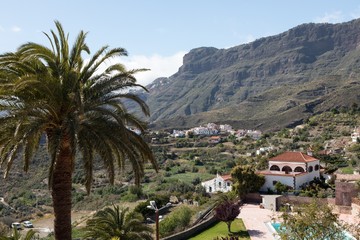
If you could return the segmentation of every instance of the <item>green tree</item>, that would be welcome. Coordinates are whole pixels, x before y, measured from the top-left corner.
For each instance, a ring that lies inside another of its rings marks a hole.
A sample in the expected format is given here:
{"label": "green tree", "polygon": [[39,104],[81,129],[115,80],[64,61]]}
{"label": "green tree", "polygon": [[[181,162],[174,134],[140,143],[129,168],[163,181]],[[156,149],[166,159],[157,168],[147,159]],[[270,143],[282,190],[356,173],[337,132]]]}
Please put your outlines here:
{"label": "green tree", "polygon": [[152,228],[143,222],[143,217],[140,213],[134,212],[129,212],[129,208],[121,208],[118,206],[113,205],[112,208],[108,207],[96,213],[94,217],[86,222],[85,232],[84,237],[99,240],[117,239],[126,240],[152,240]]}
{"label": "green tree", "polygon": [[281,194],[288,191],[290,188],[291,190],[291,187],[278,181],[278,183],[277,181],[274,187],[276,191],[277,194]]}
{"label": "green tree", "polygon": [[251,192],[255,192],[259,190],[263,185],[265,183],[265,179],[264,176],[257,175],[254,171],[250,166],[237,166],[233,168],[231,172],[231,176],[234,182],[233,187],[233,191],[235,191],[241,199],[248,193]]}
{"label": "green tree", "polygon": [[142,70],[135,70],[127,71],[122,64],[114,64],[106,67],[105,71],[100,71],[99,67],[114,57],[127,55],[126,49],[120,48],[110,49],[106,46],[97,51],[87,62],[82,58],[83,54],[90,52],[85,42],[86,34],[81,31],[77,37],[71,49],[68,43],[68,38],[59,22],[55,22],[57,33],[52,30],[50,35],[46,34],[51,44],[51,48],[34,43],[27,43],[19,47],[16,52],[0,55],[0,108],[2,113],[0,117],[1,126],[0,133],[0,166],[6,165],[5,177],[9,174],[9,170],[17,156],[22,155],[23,159],[24,171],[28,170],[30,162],[38,147],[42,137],[46,135],[48,151],[50,156],[49,169],[49,186],[52,195],[55,218],[54,222],[55,238],[59,240],[71,240],[71,199],[72,177],[75,161],[76,152],[80,151],[85,171],[85,183],[88,194],[90,190],[96,153],[104,163],[111,183],[114,182],[116,164],[123,170],[127,161],[133,170],[136,184],[140,184],[140,177],[144,175],[144,163],[149,160],[156,169],[156,162],[149,147],[142,137],[132,131],[130,127],[144,131],[146,126],[139,118],[128,112],[123,100],[130,100],[135,102],[141,109],[145,115],[149,115],[148,107],[139,97],[133,94],[128,90],[134,87],[139,87],[133,74]]}
{"label": "green tree", "polygon": [[314,200],[312,203],[299,206],[294,209],[295,213],[290,213],[286,211],[282,214],[283,221],[282,226],[280,230],[280,234],[281,239],[292,240],[302,240],[307,239],[307,240],[330,239],[334,240],[338,239],[340,240],[345,239],[343,231],[344,227],[328,205],[320,203]]}
{"label": "green tree", "polygon": [[217,219],[226,223],[228,228],[228,232],[231,233],[231,225],[232,223],[240,213],[240,206],[239,201],[238,201],[234,198],[228,195],[223,195],[226,197],[222,197],[217,205],[214,210],[215,212],[215,216]]}

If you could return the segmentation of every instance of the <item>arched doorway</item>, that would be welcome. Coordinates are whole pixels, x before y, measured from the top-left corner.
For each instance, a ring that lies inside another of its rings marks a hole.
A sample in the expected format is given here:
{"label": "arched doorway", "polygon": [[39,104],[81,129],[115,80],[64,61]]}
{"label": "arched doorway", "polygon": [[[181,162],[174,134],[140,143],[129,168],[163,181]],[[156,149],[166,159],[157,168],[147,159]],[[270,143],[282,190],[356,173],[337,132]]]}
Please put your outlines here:
{"label": "arched doorway", "polygon": [[280,170],[279,166],[275,165],[273,165],[270,167],[270,171],[280,171]]}
{"label": "arched doorway", "polygon": [[295,172],[305,172],[305,171],[301,166],[300,168],[299,166],[295,168],[294,171]]}
{"label": "arched doorway", "polygon": [[284,166],[282,169],[282,171],[286,173],[287,175],[289,172],[293,172],[292,171],[291,167],[287,166]]}

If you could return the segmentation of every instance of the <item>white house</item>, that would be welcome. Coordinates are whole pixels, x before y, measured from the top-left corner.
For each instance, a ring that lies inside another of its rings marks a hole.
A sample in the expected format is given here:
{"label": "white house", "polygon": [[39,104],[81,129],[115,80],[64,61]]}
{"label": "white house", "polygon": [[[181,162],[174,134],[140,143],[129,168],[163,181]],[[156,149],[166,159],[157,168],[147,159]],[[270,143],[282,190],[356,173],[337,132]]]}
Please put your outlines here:
{"label": "white house", "polygon": [[301,186],[311,181],[315,178],[320,178],[320,161],[312,156],[305,154],[301,152],[286,152],[279,155],[269,159],[269,166],[268,170],[258,172],[258,174],[265,176],[265,183],[260,190],[262,191],[266,191],[269,189],[274,190],[274,187],[277,182],[287,185],[293,189],[296,190],[300,189]]}
{"label": "white house", "polygon": [[240,130],[236,131],[235,136],[240,139],[246,136],[250,136],[249,137],[256,140],[260,139],[260,138],[262,134],[262,132],[258,130],[252,130],[238,129]]}
{"label": "white house", "polygon": [[181,130],[173,130],[173,134],[172,135],[176,138],[181,138],[185,137],[185,131]]}
{"label": "white house", "polygon": [[216,177],[212,179],[201,183],[201,185],[205,188],[206,192],[210,193],[217,192],[227,192],[231,191],[232,187],[232,184],[231,175],[226,175],[220,176],[218,173]]}
{"label": "white house", "polygon": [[355,142],[356,143],[359,138],[360,140],[360,128],[355,128],[353,131],[352,135],[351,133],[352,142]]}
{"label": "white house", "polygon": [[272,146],[268,146],[270,147],[262,147],[256,150],[256,155],[260,155],[268,152],[274,149]]}
{"label": "white house", "polygon": [[210,129],[214,129],[218,130],[219,128],[219,126],[217,124],[213,123],[209,123],[205,126]]}
{"label": "white house", "polygon": [[229,132],[233,131],[232,126],[228,124],[222,124],[219,126],[220,130],[220,131],[225,132]]}
{"label": "white house", "polygon": [[200,126],[201,127],[197,127],[190,129],[193,131],[194,135],[214,135],[218,133],[218,130],[213,128],[204,127]]}
{"label": "white house", "polygon": [[248,136],[252,138],[253,139],[257,140],[261,138],[262,134],[262,132],[258,130],[248,130],[246,134]]}

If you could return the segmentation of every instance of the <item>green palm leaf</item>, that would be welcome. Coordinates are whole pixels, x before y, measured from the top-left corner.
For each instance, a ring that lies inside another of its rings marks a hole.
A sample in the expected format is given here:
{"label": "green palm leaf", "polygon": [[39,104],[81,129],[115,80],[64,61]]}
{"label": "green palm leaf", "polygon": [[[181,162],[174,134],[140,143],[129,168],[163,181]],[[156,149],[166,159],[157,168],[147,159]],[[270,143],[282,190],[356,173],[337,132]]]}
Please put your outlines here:
{"label": "green palm leaf", "polygon": [[125,240],[152,240],[152,228],[147,225],[143,222],[143,218],[141,214],[134,212],[129,212],[129,208],[121,208],[118,206],[113,205],[112,208],[108,207],[96,213],[94,217],[87,221],[85,231],[85,237],[94,239],[99,240],[118,239]]}
{"label": "green palm leaf", "polygon": [[[113,58],[127,55],[126,49],[120,48],[111,49],[107,46],[101,47],[87,62],[83,58],[83,53],[90,53],[85,41],[87,34],[82,31],[78,34],[71,48],[68,42],[68,37],[60,23],[56,21],[56,31],[45,34],[50,43],[50,48],[39,44],[29,42],[20,46],[16,52],[0,54],[0,123],[2,127],[0,131],[0,165],[6,169],[5,176],[9,174],[13,163],[19,155],[23,156],[23,167],[26,172],[29,168],[31,160],[38,148],[41,137],[46,136],[48,152],[50,156],[49,167],[49,186],[51,190],[55,215],[55,238],[63,240],[71,239],[71,187],[72,177],[75,161],[82,161],[85,169],[86,189],[90,192],[93,173],[93,165],[96,164],[94,155],[98,155],[106,168],[111,182],[114,183],[116,166],[123,170],[126,166],[130,166],[134,172],[135,183],[139,184],[144,172],[144,164],[149,161],[156,170],[157,165],[150,148],[142,137],[129,130],[134,127],[143,132],[146,128],[146,122],[130,113],[124,104],[124,100],[133,101],[141,108],[145,116],[149,116],[149,110],[144,101],[128,91],[133,88],[145,88],[137,83],[134,74],[146,69],[126,70],[125,66],[118,64],[108,66],[104,72],[99,72],[99,67]],[[75,159],[76,152],[81,153],[81,159]]]}

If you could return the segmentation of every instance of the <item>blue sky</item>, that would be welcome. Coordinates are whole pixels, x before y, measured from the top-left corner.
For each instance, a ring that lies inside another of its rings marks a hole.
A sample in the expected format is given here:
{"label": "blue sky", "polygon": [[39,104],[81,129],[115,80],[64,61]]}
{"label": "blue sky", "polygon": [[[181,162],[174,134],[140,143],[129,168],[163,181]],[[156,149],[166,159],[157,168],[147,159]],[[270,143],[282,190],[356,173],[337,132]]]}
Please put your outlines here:
{"label": "blue sky", "polygon": [[184,54],[194,48],[206,46],[221,48],[226,48],[253,41],[258,38],[278,34],[298,25],[313,22],[317,23],[324,22],[336,23],[348,21],[360,17],[360,0],[303,0],[299,1],[283,0],[167,0],[105,0],[101,1],[89,0],[63,0],[59,1],[49,0],[13,0],[1,2],[0,19],[0,53],[15,51],[18,46],[29,41],[48,45],[47,39],[42,32],[48,32],[54,28],[54,20],[59,20],[72,41],[81,29],[88,32],[87,41],[91,51],[94,52],[102,46],[107,45],[111,47],[123,47],[128,50],[130,56],[119,60],[129,68],[151,68],[149,72],[137,75],[139,82],[145,85],[156,78],[162,76],[166,77],[175,73],[182,64],[182,58]]}

